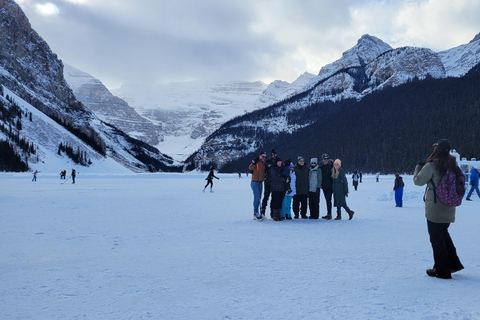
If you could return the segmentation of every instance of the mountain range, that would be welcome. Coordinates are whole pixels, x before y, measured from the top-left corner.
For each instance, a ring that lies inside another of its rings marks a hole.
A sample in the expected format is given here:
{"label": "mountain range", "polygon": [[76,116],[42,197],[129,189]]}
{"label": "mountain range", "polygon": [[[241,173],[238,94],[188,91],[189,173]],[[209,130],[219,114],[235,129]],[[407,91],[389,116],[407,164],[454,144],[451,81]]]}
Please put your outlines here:
{"label": "mountain range", "polygon": [[[469,43],[452,49],[437,53],[425,48],[405,47],[394,49],[376,37],[364,34],[353,48],[343,53],[340,59],[322,68],[317,76],[313,78],[305,88],[282,101],[265,108],[229,121],[207,138],[202,147],[188,159],[190,167],[208,166],[213,165],[220,168],[245,156],[265,148],[267,144],[280,148],[273,137],[283,134],[291,134],[309,126],[318,127],[318,139],[322,141],[322,128],[326,117],[342,109],[334,104],[346,100],[353,104],[350,108],[355,108],[355,104],[374,93],[402,86],[414,80],[460,78],[478,64],[480,59],[480,43],[478,35]],[[297,154],[302,151],[289,148]],[[386,105],[382,107],[388,110],[390,106]],[[304,116],[310,112],[311,116]],[[365,130],[361,127],[356,130]],[[364,119],[370,123],[370,119]],[[299,145],[297,141],[292,143]],[[340,113],[338,117],[344,116]]]}
{"label": "mountain range", "polygon": [[[303,152],[318,155],[302,142],[304,137],[298,134],[308,132],[313,146],[325,141],[346,123],[351,114],[360,113],[355,117],[363,123],[351,125],[352,129],[366,131],[365,122],[372,123],[381,128],[391,120],[371,114],[364,118],[366,110],[376,104],[381,109],[369,110],[381,114],[392,107],[376,102],[387,101],[387,96],[411,95],[417,87],[424,87],[425,94],[436,87],[448,84],[459,91],[467,89],[450,79],[475,82],[475,71],[480,59],[480,34],[467,44],[441,52],[435,52],[427,48],[405,47],[393,49],[390,45],[371,35],[363,35],[355,46],[343,53],[341,58],[321,68],[318,75],[305,73],[292,83],[276,80],[268,86],[261,82],[233,81],[226,83],[210,83],[198,81],[146,87],[127,85],[111,92],[97,79],[82,71],[63,63],[50,49],[47,44],[31,27],[20,7],[13,0],[0,0],[2,23],[0,38],[0,80],[4,89],[1,100],[4,111],[0,122],[4,128],[0,133],[0,140],[8,141],[18,154],[36,164],[55,158],[61,161],[71,161],[59,151],[59,143],[69,144],[83,159],[90,158],[93,167],[99,162],[114,160],[132,171],[168,171],[191,170],[213,165],[221,170],[240,171],[246,160],[260,150],[275,147],[291,155]],[[55,137],[47,142],[38,125],[33,130],[27,123],[40,117],[36,110],[53,121],[46,132],[57,132]],[[40,152],[27,154],[19,146],[14,136],[23,137]],[[3,115],[19,107],[23,115],[7,117]],[[336,156],[342,157],[349,154],[344,145],[339,147]],[[375,170],[377,166],[358,162],[357,166]],[[64,142],[61,137],[65,136],[64,129],[73,136]],[[381,153],[380,146],[369,146],[371,150]],[[375,134],[388,136],[390,132],[386,129]],[[414,123],[401,115],[400,120],[406,123]],[[346,127],[342,135],[355,133]],[[428,104],[418,91],[422,102],[417,105]],[[448,133],[458,141],[462,140],[456,134]],[[409,110],[409,106],[401,105],[397,107]],[[460,104],[459,98],[450,103]],[[29,114],[34,114],[32,120],[27,119]],[[476,99],[475,94],[469,94],[471,99]],[[352,164],[356,159],[347,157]],[[477,103],[465,100],[461,103]],[[391,167],[385,162],[384,168]]]}

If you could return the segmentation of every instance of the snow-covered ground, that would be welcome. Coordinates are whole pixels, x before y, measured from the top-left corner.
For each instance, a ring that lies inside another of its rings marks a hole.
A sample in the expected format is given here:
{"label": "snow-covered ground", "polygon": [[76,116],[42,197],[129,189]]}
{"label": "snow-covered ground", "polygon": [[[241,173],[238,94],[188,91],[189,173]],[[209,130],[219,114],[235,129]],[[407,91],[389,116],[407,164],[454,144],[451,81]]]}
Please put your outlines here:
{"label": "snow-covered ground", "polygon": [[[31,182],[31,174],[0,173],[0,319],[265,319],[480,319],[479,199],[475,196],[457,210],[457,222],[451,225],[450,231],[465,269],[453,275],[453,279],[445,280],[428,277],[424,270],[433,266],[432,250],[429,243],[422,199],[424,188],[413,186],[412,176],[405,176],[404,208],[395,208],[393,193],[393,176],[381,176],[379,184],[370,176],[366,176],[356,192],[352,190],[347,204],[356,212],[352,221],[298,220],[275,222],[270,219],[259,222],[252,219],[252,196],[248,178],[238,179],[237,175],[219,175],[220,180],[214,180],[214,193],[201,193],[206,174],[97,174],[80,172],[76,184],[62,183],[56,174],[39,173],[37,182]],[[320,204],[321,214],[326,214],[323,197]]]}

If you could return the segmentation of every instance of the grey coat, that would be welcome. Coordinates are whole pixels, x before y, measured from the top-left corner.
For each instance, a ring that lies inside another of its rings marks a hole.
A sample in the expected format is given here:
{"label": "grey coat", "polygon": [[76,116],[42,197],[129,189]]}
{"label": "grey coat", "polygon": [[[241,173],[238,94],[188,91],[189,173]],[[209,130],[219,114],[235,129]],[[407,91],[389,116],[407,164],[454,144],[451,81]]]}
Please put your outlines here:
{"label": "grey coat", "polygon": [[313,168],[310,168],[309,175],[309,192],[316,192],[318,188],[319,189],[321,188],[322,184],[322,171],[319,167],[318,165]]}
{"label": "grey coat", "polygon": [[455,215],[456,211],[455,207],[446,206],[437,199],[436,203],[434,203],[434,191],[430,181],[433,177],[433,181],[437,187],[438,186],[442,178],[439,172],[435,168],[435,162],[429,162],[423,166],[419,165],[416,166],[413,179],[415,185],[419,186],[428,185],[428,190],[426,194],[425,205],[425,215],[428,221],[439,223],[451,223],[455,221]]}

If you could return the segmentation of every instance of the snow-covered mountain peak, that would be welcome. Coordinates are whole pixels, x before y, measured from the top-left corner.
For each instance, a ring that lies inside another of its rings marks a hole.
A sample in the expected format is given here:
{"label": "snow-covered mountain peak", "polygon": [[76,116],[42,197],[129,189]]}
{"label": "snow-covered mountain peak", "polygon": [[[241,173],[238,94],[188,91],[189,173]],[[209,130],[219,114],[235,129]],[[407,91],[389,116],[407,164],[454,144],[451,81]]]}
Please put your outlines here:
{"label": "snow-covered mountain peak", "polygon": [[378,38],[367,34],[365,34],[360,38],[355,46],[343,53],[341,58],[332,63],[322,67],[319,73],[320,78],[324,79],[347,67],[364,66],[370,63],[381,54],[392,49],[392,47]]}

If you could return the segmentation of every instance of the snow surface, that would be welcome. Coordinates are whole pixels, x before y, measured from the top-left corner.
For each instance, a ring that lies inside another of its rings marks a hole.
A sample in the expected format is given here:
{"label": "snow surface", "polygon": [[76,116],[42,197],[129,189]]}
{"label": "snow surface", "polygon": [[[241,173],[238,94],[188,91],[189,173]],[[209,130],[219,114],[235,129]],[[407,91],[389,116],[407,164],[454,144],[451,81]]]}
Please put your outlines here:
{"label": "snow surface", "polygon": [[[445,280],[428,277],[424,270],[433,266],[432,250],[429,243],[422,199],[424,188],[413,186],[412,176],[405,176],[404,208],[395,208],[393,192],[394,176],[381,176],[378,184],[373,176],[365,176],[357,191],[352,190],[347,204],[356,212],[352,221],[298,220],[275,222],[270,219],[259,222],[252,219],[252,195],[249,178],[222,174],[214,182],[215,193],[201,193],[207,173],[193,174],[96,174],[79,172],[76,184],[62,183],[56,174],[40,173],[37,182],[31,182],[32,174],[0,173],[0,319],[334,319],[480,319],[480,303],[479,199],[464,203],[457,211],[457,222],[451,225],[450,231],[465,269],[453,275],[453,279]],[[321,215],[325,215],[325,204],[322,196],[320,205]]]}

